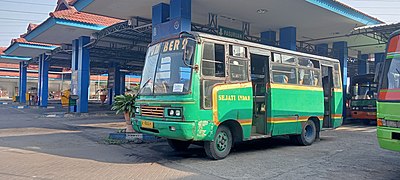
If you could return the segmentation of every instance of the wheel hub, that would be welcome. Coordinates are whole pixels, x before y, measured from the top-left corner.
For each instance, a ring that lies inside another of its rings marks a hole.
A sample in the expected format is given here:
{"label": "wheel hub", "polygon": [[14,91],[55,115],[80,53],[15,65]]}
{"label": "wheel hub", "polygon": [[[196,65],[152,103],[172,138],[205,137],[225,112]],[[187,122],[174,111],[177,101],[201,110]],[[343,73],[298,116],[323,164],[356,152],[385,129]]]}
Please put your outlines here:
{"label": "wheel hub", "polygon": [[220,132],[217,136],[216,141],[216,145],[218,150],[220,151],[224,151],[227,147],[228,141],[228,137],[226,133],[224,132]]}
{"label": "wheel hub", "polygon": [[313,127],[309,125],[308,124],[305,128],[305,138],[307,141],[311,141],[313,137],[314,133],[313,131]]}

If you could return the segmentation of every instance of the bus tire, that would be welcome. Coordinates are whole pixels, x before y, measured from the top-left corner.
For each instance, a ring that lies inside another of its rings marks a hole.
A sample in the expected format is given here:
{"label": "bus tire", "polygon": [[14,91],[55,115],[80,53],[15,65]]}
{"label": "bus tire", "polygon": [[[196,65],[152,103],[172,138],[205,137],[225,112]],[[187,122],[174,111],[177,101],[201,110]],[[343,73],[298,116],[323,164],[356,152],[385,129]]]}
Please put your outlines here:
{"label": "bus tire", "polygon": [[170,147],[176,151],[178,151],[178,152],[187,150],[191,143],[190,141],[183,141],[171,139],[168,139],[167,141]]}
{"label": "bus tire", "polygon": [[300,145],[304,146],[308,146],[310,145],[316,140],[317,134],[318,133],[316,127],[315,123],[311,120],[308,120],[305,124],[300,135],[295,136],[297,140],[296,142]]}
{"label": "bus tire", "polygon": [[210,159],[217,160],[223,159],[228,156],[231,150],[233,142],[232,134],[230,130],[227,126],[219,126],[217,130],[213,141],[208,141],[204,142],[204,148],[207,155]]}

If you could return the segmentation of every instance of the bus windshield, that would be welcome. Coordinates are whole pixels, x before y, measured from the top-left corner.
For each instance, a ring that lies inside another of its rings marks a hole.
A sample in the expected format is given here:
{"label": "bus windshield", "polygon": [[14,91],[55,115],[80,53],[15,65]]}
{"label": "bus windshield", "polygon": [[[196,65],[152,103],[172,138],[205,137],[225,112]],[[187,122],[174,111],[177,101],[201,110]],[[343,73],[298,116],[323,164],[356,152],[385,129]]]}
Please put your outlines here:
{"label": "bus windshield", "polygon": [[[173,39],[150,46],[147,53],[140,86],[141,86],[141,92],[138,92],[142,95],[173,94],[180,94],[189,92],[190,88],[190,82],[192,70],[188,65],[192,65],[195,43],[193,40],[183,39]],[[186,53],[185,58],[187,63],[184,62],[184,53]]]}
{"label": "bus windshield", "polygon": [[352,99],[356,100],[369,99],[376,99],[377,91],[377,85],[373,83],[369,82],[364,82],[366,83],[357,83],[352,87],[353,89]]}
{"label": "bus windshield", "polygon": [[400,101],[400,34],[399,36],[395,36],[391,39],[389,43],[387,55],[387,59],[385,63],[382,82],[379,97],[380,100],[393,100]]}

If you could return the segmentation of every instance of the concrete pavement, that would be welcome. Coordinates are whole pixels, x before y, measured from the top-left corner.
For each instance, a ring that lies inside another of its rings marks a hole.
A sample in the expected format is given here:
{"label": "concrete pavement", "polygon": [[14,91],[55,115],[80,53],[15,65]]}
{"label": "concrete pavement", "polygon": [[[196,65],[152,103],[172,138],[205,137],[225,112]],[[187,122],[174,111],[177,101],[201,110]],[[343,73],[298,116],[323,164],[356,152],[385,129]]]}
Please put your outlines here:
{"label": "concrete pavement", "polygon": [[139,144],[108,145],[104,140],[108,133],[123,127],[123,119],[119,116],[114,117],[54,118],[39,118],[35,111],[11,108],[10,105],[0,105],[0,179],[147,179],[305,179],[400,179],[400,154],[380,149],[377,143],[375,127],[356,124],[346,125],[336,130],[326,131],[322,133],[321,141],[308,147],[294,146],[284,137],[242,143],[236,146],[229,157],[220,161],[209,161],[201,147],[193,145],[187,152],[179,153],[172,151],[166,142]]}

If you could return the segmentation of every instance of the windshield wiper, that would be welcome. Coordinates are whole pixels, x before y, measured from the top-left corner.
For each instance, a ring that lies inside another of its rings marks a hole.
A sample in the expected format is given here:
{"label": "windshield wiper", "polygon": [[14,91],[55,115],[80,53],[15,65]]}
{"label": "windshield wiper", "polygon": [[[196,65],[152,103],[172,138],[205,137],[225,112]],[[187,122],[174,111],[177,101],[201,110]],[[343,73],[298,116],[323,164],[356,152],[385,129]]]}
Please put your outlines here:
{"label": "windshield wiper", "polygon": [[153,78],[149,78],[143,85],[142,88],[140,88],[136,96],[139,96],[140,95],[142,91],[147,85],[151,80]]}
{"label": "windshield wiper", "polygon": [[400,72],[396,67],[396,71],[398,72],[399,75],[400,73]]}

